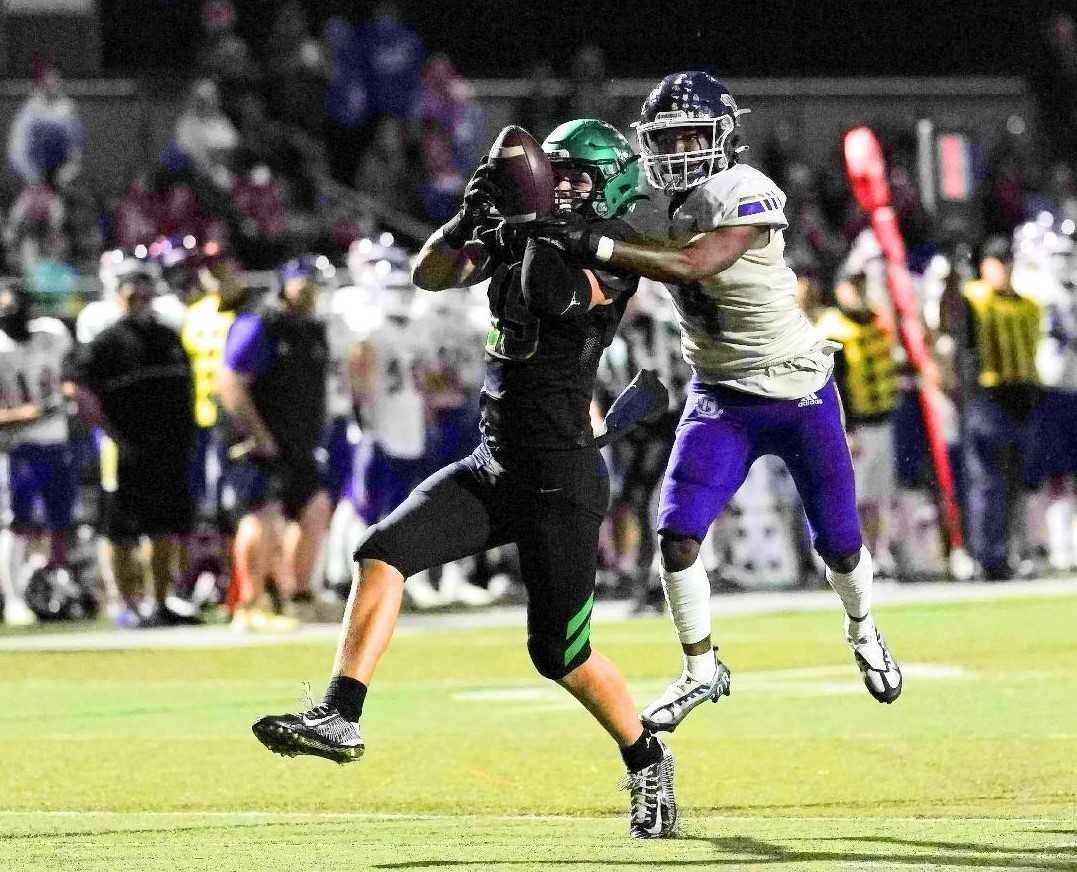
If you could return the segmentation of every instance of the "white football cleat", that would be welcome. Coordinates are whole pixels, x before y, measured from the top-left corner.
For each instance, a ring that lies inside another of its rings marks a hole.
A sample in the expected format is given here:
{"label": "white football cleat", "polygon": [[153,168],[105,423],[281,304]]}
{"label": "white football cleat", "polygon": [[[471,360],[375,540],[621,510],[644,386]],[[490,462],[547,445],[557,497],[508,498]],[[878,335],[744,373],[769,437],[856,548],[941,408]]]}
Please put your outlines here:
{"label": "white football cleat", "polygon": [[469,582],[462,566],[458,563],[450,563],[443,567],[439,588],[441,596],[445,604],[458,604],[475,607],[491,605],[496,597],[488,590],[474,585]]}
{"label": "white football cleat", "polygon": [[715,673],[709,682],[701,682],[685,672],[656,699],[641,712],[641,721],[643,725],[654,732],[663,731],[673,732],[692,710],[707,700],[717,702],[721,697],[731,695],[731,672],[718,658],[716,649],[714,649],[715,665]]}
{"label": "white football cleat", "polygon": [[446,604],[442,594],[431,585],[428,572],[423,571],[408,578],[404,586],[404,598],[413,609],[420,610],[427,610],[441,607]]}
{"label": "white football cleat", "polygon": [[901,694],[903,683],[900,668],[890,653],[882,636],[872,623],[870,631],[860,638],[854,638],[851,630],[853,622],[847,615],[845,622],[846,639],[853,653],[854,659],[863,677],[864,683],[868,691],[877,701],[887,704],[894,702]]}
{"label": "white football cleat", "polygon": [[24,601],[18,598],[13,598],[4,602],[3,619],[5,625],[17,627],[30,626],[37,623],[37,617],[33,611],[28,607]]}

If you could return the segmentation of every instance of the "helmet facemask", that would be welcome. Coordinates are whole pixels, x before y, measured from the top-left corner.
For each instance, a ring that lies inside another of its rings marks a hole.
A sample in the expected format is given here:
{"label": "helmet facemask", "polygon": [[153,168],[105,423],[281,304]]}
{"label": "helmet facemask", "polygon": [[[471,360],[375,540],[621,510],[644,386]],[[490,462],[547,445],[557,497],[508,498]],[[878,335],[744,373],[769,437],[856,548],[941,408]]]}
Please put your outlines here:
{"label": "helmet facemask", "polygon": [[[554,193],[554,213],[576,212],[588,218],[604,217],[608,210],[604,196],[605,176],[601,165],[554,157],[551,162],[553,166],[556,185]],[[579,190],[578,179],[584,175],[588,176],[591,186],[589,190]],[[562,183],[566,179],[570,182],[567,191]]]}
{"label": "helmet facemask", "polygon": [[591,182],[591,191],[555,192],[555,210],[562,213],[569,210],[589,219],[610,219],[622,215],[637,198],[639,175],[637,158],[628,142],[615,128],[598,119],[575,119],[558,126],[543,140],[542,147],[559,179],[587,172]]}
{"label": "helmet facemask", "polygon": [[[716,173],[726,170],[736,162],[736,155],[748,148],[739,144],[735,131],[738,126],[737,116],[750,110],[737,111],[708,118],[691,117],[683,111],[659,112],[653,121],[636,124],[643,167],[651,186],[662,190],[668,195],[695,187]],[[682,130],[694,130],[709,143],[709,147],[679,152],[670,150],[669,135]]]}

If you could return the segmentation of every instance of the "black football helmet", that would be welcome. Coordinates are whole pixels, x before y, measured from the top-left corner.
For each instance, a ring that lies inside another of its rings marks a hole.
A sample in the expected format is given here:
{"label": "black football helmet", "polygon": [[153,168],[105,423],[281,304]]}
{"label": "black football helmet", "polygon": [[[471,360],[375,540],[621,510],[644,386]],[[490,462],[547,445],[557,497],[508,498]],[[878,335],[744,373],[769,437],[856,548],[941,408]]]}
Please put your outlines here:
{"label": "black football helmet", "polygon": [[[735,164],[739,153],[747,149],[747,145],[741,145],[737,134],[740,116],[751,110],[739,108],[733,96],[721,81],[702,71],[689,71],[672,74],[663,79],[649,95],[642,106],[640,121],[635,124],[640,147],[641,161],[649,183],[669,194],[687,190]],[[678,152],[674,146],[676,135],[687,130],[696,132],[707,147]]]}

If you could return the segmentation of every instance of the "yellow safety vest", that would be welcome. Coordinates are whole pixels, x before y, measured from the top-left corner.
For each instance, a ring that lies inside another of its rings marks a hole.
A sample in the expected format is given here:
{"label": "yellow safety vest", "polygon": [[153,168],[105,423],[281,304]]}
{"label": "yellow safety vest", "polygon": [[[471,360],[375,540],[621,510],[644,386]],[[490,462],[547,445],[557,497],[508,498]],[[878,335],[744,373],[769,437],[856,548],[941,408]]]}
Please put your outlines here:
{"label": "yellow safety vest", "polygon": [[973,312],[975,322],[969,326],[978,352],[980,370],[978,379],[980,386],[988,388],[1004,385],[1039,383],[1035,360],[1041,329],[1041,308],[1035,301],[1021,296],[997,293],[983,281],[972,281],[965,284],[963,294]]}
{"label": "yellow safety vest", "polygon": [[191,361],[194,380],[195,402],[194,408],[196,423],[201,428],[213,427],[218,421],[217,388],[218,376],[222,362],[225,342],[229,328],[235,316],[232,311],[219,311],[220,297],[211,293],[189,306],[182,330],[182,341]]}
{"label": "yellow safety vest", "polygon": [[841,343],[845,366],[839,387],[846,411],[851,418],[870,418],[884,415],[893,411],[897,403],[898,384],[895,357],[895,339],[891,333],[883,329],[875,322],[861,323],[849,317],[837,309],[828,309],[818,318],[817,327],[825,337]]}

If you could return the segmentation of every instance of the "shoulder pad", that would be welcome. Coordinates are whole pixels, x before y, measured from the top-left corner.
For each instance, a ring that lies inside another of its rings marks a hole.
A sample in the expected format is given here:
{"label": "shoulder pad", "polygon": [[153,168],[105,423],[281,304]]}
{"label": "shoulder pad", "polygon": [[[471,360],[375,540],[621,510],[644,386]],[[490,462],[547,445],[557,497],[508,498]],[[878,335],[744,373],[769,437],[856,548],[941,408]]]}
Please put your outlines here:
{"label": "shoulder pad", "polygon": [[28,325],[29,331],[45,334],[63,339],[70,339],[70,334],[66,326],[59,319],[46,316],[31,319]]}
{"label": "shoulder pad", "polygon": [[88,303],[80,312],[76,320],[76,338],[78,342],[85,344],[89,343],[98,335],[118,320],[120,316],[118,304],[112,300],[101,300]]}
{"label": "shoulder pad", "polygon": [[670,221],[668,211],[669,207],[668,200],[662,196],[657,195],[633,203],[620,219],[644,239],[666,241],[669,237],[669,231]]}
{"label": "shoulder pad", "polygon": [[723,226],[759,224],[784,228],[788,223],[784,214],[785,196],[769,178],[759,171],[745,164],[737,164],[727,170],[716,174],[694,190],[675,213],[675,222],[680,229],[692,232],[703,232]]}

